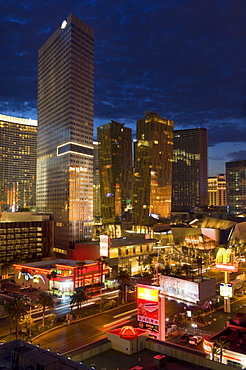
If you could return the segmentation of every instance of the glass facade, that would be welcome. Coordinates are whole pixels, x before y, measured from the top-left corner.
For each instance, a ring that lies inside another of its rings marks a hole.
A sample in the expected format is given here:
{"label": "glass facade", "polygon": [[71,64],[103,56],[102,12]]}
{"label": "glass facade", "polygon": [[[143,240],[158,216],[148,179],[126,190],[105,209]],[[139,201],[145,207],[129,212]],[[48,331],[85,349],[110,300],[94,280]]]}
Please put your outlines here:
{"label": "glass facade", "polygon": [[94,148],[93,155],[94,153],[93,170],[93,206],[94,224],[100,224],[101,220],[101,207],[100,190],[100,186],[99,167],[98,148],[98,142],[93,142]]}
{"label": "glass facade", "polygon": [[173,132],[174,122],[170,120],[161,117],[157,114],[152,112],[147,112],[146,117],[137,121],[137,130],[135,146],[135,154],[134,165],[135,169],[134,178],[133,203],[133,223],[135,226],[140,225],[150,226],[154,218],[166,217],[170,217],[171,205],[172,167],[173,143]]}
{"label": "glass facade", "polygon": [[37,139],[37,121],[2,115],[0,115],[0,201],[2,210],[7,211],[9,210],[16,211],[21,207],[26,207],[35,206],[36,202],[35,193],[36,195],[36,161],[37,157],[36,153]]}
{"label": "glass facade", "polygon": [[189,211],[197,207],[207,207],[208,201],[208,166],[207,161],[208,153],[208,146],[207,129],[203,128],[196,128],[198,129],[176,130],[174,132],[173,161],[172,195],[172,211]]}
{"label": "glass facade", "polygon": [[68,249],[76,242],[91,239],[93,218],[93,126],[94,104],[94,31],[71,13],[62,24],[39,50],[38,91],[38,124],[37,157],[37,206],[40,211],[53,212],[55,224],[55,247]]}
{"label": "glass facade", "polygon": [[[132,133],[130,128],[124,127],[124,124],[114,121],[97,128],[98,139],[99,161],[100,184],[101,200],[102,224],[113,224],[122,220],[129,220],[131,215],[132,181]],[[117,236],[113,234],[112,236]]]}
{"label": "glass facade", "polygon": [[229,208],[230,214],[246,214],[246,160],[240,160],[232,162],[227,162],[226,165],[227,192],[227,201]]}

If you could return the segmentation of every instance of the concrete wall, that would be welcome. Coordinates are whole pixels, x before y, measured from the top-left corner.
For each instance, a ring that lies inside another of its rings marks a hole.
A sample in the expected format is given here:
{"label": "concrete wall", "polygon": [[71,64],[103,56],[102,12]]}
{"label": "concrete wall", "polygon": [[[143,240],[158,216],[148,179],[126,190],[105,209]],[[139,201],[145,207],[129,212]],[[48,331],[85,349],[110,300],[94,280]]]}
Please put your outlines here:
{"label": "concrete wall", "polygon": [[71,356],[72,360],[77,362],[78,361],[84,360],[91,357],[107,351],[111,349],[111,342],[106,339],[102,339],[101,341],[95,342],[95,343],[91,345],[87,345],[77,349],[78,350],[71,351],[66,353],[62,353],[62,356],[69,355]]}

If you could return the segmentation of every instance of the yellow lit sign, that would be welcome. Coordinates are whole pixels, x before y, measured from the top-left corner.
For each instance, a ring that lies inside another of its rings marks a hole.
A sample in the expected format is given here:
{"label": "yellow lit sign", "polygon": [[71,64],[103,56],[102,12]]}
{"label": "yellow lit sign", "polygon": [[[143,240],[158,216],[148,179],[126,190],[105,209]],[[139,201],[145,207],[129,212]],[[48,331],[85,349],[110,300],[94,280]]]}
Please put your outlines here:
{"label": "yellow lit sign", "polygon": [[142,299],[150,301],[157,302],[159,301],[159,291],[155,289],[148,288],[142,287],[138,287],[137,293],[137,297],[138,299]]}

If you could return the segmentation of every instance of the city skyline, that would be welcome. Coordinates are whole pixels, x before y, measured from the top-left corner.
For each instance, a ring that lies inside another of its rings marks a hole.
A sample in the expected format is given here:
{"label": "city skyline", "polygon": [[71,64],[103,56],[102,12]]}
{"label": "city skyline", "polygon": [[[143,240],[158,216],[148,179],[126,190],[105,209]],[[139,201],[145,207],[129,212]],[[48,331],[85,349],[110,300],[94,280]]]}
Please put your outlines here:
{"label": "city skyline", "polygon": [[1,24],[2,61],[1,68],[2,93],[0,97],[0,114],[37,119],[37,54],[40,47],[71,11],[84,22],[94,29],[96,37],[95,42],[95,132],[97,127],[112,120],[123,122],[132,129],[135,138],[136,121],[146,111],[151,110],[168,119],[175,120],[174,129],[207,128],[209,141],[209,176],[215,176],[219,173],[225,173],[225,162],[244,159],[246,152],[245,147],[246,135],[244,131],[245,117],[245,87],[246,75],[245,60],[246,48],[244,40],[246,35],[245,21],[246,3],[229,0],[210,1],[203,3],[192,0],[185,1],[181,0],[175,1],[170,4],[157,1],[137,1],[112,4],[108,1],[102,5],[95,1],[81,3],[62,1],[58,8],[54,0],[48,3],[30,4],[14,1],[10,2],[2,1]]}

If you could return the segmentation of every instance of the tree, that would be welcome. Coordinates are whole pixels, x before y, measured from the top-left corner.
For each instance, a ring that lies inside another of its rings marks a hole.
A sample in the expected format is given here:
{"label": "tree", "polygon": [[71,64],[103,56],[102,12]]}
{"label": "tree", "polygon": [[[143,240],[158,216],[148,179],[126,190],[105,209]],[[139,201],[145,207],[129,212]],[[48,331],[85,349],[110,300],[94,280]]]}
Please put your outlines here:
{"label": "tree", "polygon": [[218,349],[218,352],[217,352],[220,356],[220,362],[222,362],[222,360],[224,349],[229,349],[230,347],[230,343],[225,336],[221,336],[221,337],[216,338],[214,342],[214,346]]}
{"label": "tree", "polygon": [[52,270],[51,274],[51,278],[53,281],[52,290],[53,288],[53,296],[54,294],[54,281],[57,276],[57,271],[53,270]]}
{"label": "tree", "polygon": [[218,352],[220,351],[218,347],[214,344],[212,348],[212,353],[211,351],[212,357],[212,361],[214,361],[214,356],[220,353]]}
{"label": "tree", "polygon": [[121,292],[122,304],[124,304],[126,300],[127,302],[126,289],[129,284],[130,286],[131,280],[130,276],[126,270],[121,270],[119,274],[118,275],[118,282],[121,287]]}
{"label": "tree", "polygon": [[74,306],[77,306],[77,313],[79,317],[81,314],[81,312],[82,304],[89,299],[88,298],[88,297],[84,289],[85,288],[78,288],[74,293],[71,298],[70,302],[71,310],[72,310]]}
{"label": "tree", "polygon": [[6,302],[5,302],[3,307],[5,312],[6,312],[7,317],[8,317],[10,329],[10,340],[12,340],[12,331],[14,315],[12,301],[8,301]]}
{"label": "tree", "polygon": [[16,339],[19,339],[19,326],[21,318],[25,316],[27,312],[25,303],[22,299],[18,298],[16,298],[11,301],[5,303],[4,305],[4,309],[11,323],[10,326],[10,333],[12,336],[12,320],[15,320],[16,328]]}
{"label": "tree", "polygon": [[21,271],[22,275],[24,275],[24,283],[25,281],[24,285],[26,286],[26,282],[27,282],[25,278],[25,277],[28,272],[29,271],[25,268],[22,268]]}
{"label": "tree", "polygon": [[38,297],[37,303],[38,305],[42,310],[43,311],[42,316],[42,324],[44,327],[45,318],[45,314],[46,308],[50,309],[54,307],[54,302],[53,298],[51,294],[46,292],[41,292]]}
{"label": "tree", "polygon": [[[47,274],[47,277],[49,281],[52,280],[53,280],[53,284],[52,286],[53,292],[53,296],[54,294],[54,281],[57,276],[57,272],[56,270],[52,270],[50,274]],[[50,287],[49,285],[49,289],[50,291]]]}

